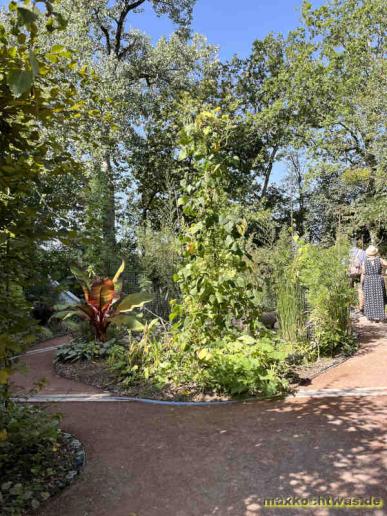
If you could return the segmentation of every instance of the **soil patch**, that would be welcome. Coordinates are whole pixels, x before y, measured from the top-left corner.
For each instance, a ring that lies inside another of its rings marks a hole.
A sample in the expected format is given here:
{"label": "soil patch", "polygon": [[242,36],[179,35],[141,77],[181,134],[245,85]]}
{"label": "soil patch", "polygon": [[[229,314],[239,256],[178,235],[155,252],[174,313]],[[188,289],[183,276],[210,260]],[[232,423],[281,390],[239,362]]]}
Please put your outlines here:
{"label": "soil patch", "polygon": [[325,372],[327,370],[335,367],[339,365],[351,357],[342,355],[339,355],[335,357],[323,357],[312,363],[301,365],[295,366],[294,365],[292,369],[296,377],[295,384],[301,386],[310,384],[312,379],[313,379]]}

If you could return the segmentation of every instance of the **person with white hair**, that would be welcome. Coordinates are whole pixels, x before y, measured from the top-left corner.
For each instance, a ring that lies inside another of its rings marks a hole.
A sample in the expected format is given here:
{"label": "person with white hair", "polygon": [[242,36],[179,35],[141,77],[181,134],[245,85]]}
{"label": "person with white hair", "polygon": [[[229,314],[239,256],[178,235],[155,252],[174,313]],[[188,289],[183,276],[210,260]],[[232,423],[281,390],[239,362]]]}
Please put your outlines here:
{"label": "person with white hair", "polygon": [[385,306],[386,296],[385,285],[383,275],[383,269],[387,269],[387,262],[381,258],[377,247],[371,244],[366,250],[366,258],[362,266],[362,281],[364,296],[364,315],[371,321],[380,322],[385,320]]}

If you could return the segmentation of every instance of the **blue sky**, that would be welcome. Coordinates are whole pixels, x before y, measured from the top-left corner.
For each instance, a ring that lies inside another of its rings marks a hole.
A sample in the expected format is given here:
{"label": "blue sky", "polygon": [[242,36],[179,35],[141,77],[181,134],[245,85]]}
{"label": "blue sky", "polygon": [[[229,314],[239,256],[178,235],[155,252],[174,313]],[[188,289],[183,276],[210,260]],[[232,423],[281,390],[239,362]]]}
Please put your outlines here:
{"label": "blue sky", "polygon": [[[219,46],[221,59],[227,59],[236,53],[242,56],[248,56],[253,40],[262,38],[270,32],[287,33],[299,25],[302,0],[197,0],[194,10],[192,27],[193,31],[206,35],[209,42]],[[173,24],[165,16],[158,18],[148,4],[142,13],[129,18],[130,25],[150,34],[155,42],[160,36],[170,34],[174,29]],[[322,4],[322,0],[315,0],[311,2],[315,8]]]}
{"label": "blue sky", "polygon": [[[280,32],[285,33],[298,26],[300,20],[301,0],[197,0],[194,10],[192,27],[194,31],[206,35],[210,43],[219,45],[221,58],[226,59],[236,53],[243,56],[248,55],[253,41],[263,37],[270,32]],[[133,25],[151,34],[154,39],[172,32],[174,27],[167,18],[157,18],[148,6],[142,14],[132,18]],[[321,4],[321,0],[312,2],[316,6]]]}

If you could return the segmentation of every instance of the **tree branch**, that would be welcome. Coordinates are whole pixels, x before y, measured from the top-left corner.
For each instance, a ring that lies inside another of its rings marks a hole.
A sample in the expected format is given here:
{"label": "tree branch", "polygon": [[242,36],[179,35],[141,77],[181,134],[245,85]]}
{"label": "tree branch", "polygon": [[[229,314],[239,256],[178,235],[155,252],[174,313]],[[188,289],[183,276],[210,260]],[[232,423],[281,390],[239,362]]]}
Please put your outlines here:
{"label": "tree branch", "polygon": [[107,27],[103,25],[99,17],[99,9],[94,9],[94,14],[97,21],[103,34],[104,34],[106,43],[106,50],[108,55],[112,54],[111,53],[111,44],[109,31]]}
{"label": "tree branch", "polygon": [[121,45],[122,35],[124,28],[126,18],[129,12],[135,9],[141,5],[146,1],[144,0],[137,0],[133,3],[130,2],[130,0],[126,0],[123,8],[117,21],[116,19],[117,26],[115,36],[115,54],[118,59],[120,59],[121,49]]}
{"label": "tree branch", "polygon": [[101,25],[100,26],[101,30],[105,36],[106,44],[106,50],[108,55],[112,54],[111,53],[111,45],[109,32],[107,28],[105,26]]}
{"label": "tree branch", "polygon": [[276,154],[277,154],[278,146],[274,146],[271,154],[269,160],[268,164],[265,171],[265,177],[263,187],[262,186],[261,199],[262,199],[266,196],[270,178],[274,161]]}

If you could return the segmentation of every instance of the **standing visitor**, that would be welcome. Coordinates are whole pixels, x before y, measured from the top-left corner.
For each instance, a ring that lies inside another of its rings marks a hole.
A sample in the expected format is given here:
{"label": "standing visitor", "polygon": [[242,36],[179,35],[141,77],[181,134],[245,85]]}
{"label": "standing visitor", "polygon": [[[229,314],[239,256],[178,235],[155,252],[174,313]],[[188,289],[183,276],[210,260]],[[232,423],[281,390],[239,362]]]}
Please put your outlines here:
{"label": "standing visitor", "polygon": [[352,247],[350,255],[350,266],[349,273],[351,280],[351,286],[356,288],[358,295],[358,310],[362,313],[364,313],[364,296],[362,287],[361,282],[361,278],[362,268],[366,258],[366,252],[361,248],[362,242],[360,241],[357,246],[355,245]]}
{"label": "standing visitor", "polygon": [[385,286],[382,271],[383,273],[383,268],[387,268],[387,262],[379,256],[378,248],[370,244],[366,251],[366,258],[362,267],[362,281],[364,296],[364,315],[371,321],[379,322],[385,320]]}

